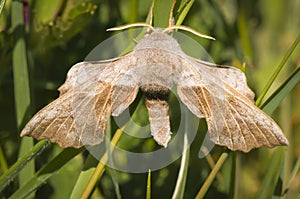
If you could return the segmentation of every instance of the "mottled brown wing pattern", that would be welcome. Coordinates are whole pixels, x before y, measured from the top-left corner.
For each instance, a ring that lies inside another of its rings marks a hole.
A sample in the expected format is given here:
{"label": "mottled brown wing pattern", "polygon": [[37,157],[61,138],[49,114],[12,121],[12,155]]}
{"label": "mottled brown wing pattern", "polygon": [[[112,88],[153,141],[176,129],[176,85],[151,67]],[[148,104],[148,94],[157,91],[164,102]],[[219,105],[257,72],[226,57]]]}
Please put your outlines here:
{"label": "mottled brown wing pattern", "polygon": [[241,71],[232,67],[226,67],[222,68],[190,58],[186,65],[187,66],[180,81],[178,83],[178,92],[179,96],[183,102],[194,114],[201,118],[205,117],[208,125],[208,131],[210,135],[210,139],[216,144],[225,146],[232,150],[239,150],[247,152],[254,148],[264,146],[271,147],[288,144],[287,140],[278,126],[271,118],[254,105],[253,100],[254,95],[247,85],[245,76]]}
{"label": "mottled brown wing pattern", "polygon": [[[59,98],[55,100],[36,114],[25,127],[21,133],[21,136],[29,135],[37,139],[47,139],[58,144],[63,148],[70,147],[78,148],[84,145],[93,145],[101,143],[103,139],[106,127],[107,119],[116,106],[123,104],[122,107],[125,108],[133,101],[137,92],[137,86],[128,85],[125,89],[119,85],[116,86],[116,83],[121,74],[121,68],[126,68],[134,64],[120,58],[116,65],[115,62],[83,62],[73,66],[68,73],[66,81],[59,89],[60,93]],[[124,96],[119,98],[112,98],[112,96]]]}

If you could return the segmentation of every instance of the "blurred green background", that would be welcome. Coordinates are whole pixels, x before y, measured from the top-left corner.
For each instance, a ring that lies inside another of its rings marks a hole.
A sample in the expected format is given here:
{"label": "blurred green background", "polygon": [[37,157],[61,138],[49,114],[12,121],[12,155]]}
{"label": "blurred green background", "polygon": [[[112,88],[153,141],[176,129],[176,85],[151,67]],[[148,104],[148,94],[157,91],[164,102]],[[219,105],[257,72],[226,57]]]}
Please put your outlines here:
{"label": "blurred green background", "polygon": [[[34,113],[58,97],[57,88],[64,82],[67,72],[72,65],[83,60],[94,47],[115,33],[106,31],[107,28],[135,22],[142,22],[146,20],[152,1],[148,0],[99,1],[93,0],[36,0],[20,1],[2,0],[5,4],[0,14],[0,157],[1,163],[0,174],[2,174],[21,157],[25,149],[20,149],[21,145],[20,131]],[[181,15],[180,4],[184,7],[192,6],[182,23],[200,32],[216,37],[216,41],[206,40],[190,35],[204,47],[216,63],[233,65],[246,71],[249,86],[259,95],[268,80],[300,32],[300,1],[290,0],[251,0],[247,1],[231,0],[205,0],[185,1],[177,1],[174,12],[175,20]],[[230,154],[204,198],[231,198],[234,191],[235,198],[260,198],[283,195],[288,198],[300,197],[300,173],[296,172],[296,177],[292,178],[292,170],[299,168],[300,146],[300,85],[298,84],[276,110],[272,116],[282,128],[290,143],[284,150],[283,158],[274,161],[278,149],[258,148],[246,154],[239,152]],[[132,174],[106,169],[93,192],[92,198],[117,198],[119,194],[124,198],[146,198],[147,174]],[[74,189],[75,184],[86,162],[87,152],[85,152],[78,155],[51,176],[35,193],[35,198],[69,198]],[[197,137],[191,146],[184,198],[194,198],[211,170],[207,159],[198,159],[198,150],[207,127],[202,119]],[[151,198],[171,198],[176,184],[180,163],[180,159],[167,167],[151,173]],[[268,93],[271,94],[300,64],[300,48],[297,47]],[[58,146],[52,145],[36,158],[33,167],[36,172],[62,151]],[[155,143],[150,139],[145,142],[133,141],[128,138],[123,138],[122,145],[133,151],[148,151],[155,148]],[[6,198],[18,190],[23,184],[16,178],[0,193],[0,197]],[[169,11],[163,7],[165,3],[158,3],[154,16],[169,16]],[[225,148],[216,146],[211,153],[211,158],[216,162]],[[176,123],[176,102],[171,102],[170,111],[171,123]],[[16,88],[16,78],[22,81],[28,79],[30,91],[20,87]],[[139,123],[147,119],[147,113],[141,107]],[[235,167],[235,186],[231,189],[233,163]],[[17,71],[18,63],[28,68],[28,72]],[[291,178],[292,180],[286,195],[281,190],[286,188]],[[156,24],[163,24],[164,19],[155,18]],[[271,187],[275,185],[274,189],[264,190],[260,187]],[[17,45],[23,46],[23,50],[18,51]],[[270,174],[269,170],[276,171],[274,175]],[[25,96],[30,92],[30,98]],[[166,1],[168,6],[170,1]],[[271,178],[276,176],[281,178]]]}

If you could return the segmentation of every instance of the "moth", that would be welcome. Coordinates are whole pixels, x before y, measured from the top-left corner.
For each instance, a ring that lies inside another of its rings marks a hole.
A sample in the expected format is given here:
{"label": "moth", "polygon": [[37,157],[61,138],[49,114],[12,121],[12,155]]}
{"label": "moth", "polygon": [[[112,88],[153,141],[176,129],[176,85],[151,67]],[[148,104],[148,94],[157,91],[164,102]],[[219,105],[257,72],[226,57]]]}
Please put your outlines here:
{"label": "moth", "polygon": [[288,145],[288,141],[277,124],[254,104],[254,94],[248,86],[243,72],[236,68],[229,66],[222,66],[200,60],[189,56],[183,52],[178,42],[168,33],[174,29],[182,29],[192,31],[183,26],[172,26],[163,30],[154,28],[148,24],[133,24],[119,29],[135,26],[146,26],[148,30],[145,36],[139,41],[131,52],[112,61],[81,62],[75,65],[69,70],[65,83],[59,88],[60,96],[55,100],[36,114],[23,129],[21,136],[29,135],[39,140],[46,139],[56,143],[63,148],[70,147],[78,148],[84,145],[95,145],[103,142],[108,117],[120,115],[135,99],[139,89],[143,90],[149,117],[151,135],[158,144],[166,147],[171,138],[170,122],[168,112],[168,101],[170,89],[175,86],[179,97],[183,104],[195,115],[206,120],[211,141],[218,145],[225,146],[231,150],[239,150],[248,153],[251,149],[263,146],[271,147],[283,145]]}

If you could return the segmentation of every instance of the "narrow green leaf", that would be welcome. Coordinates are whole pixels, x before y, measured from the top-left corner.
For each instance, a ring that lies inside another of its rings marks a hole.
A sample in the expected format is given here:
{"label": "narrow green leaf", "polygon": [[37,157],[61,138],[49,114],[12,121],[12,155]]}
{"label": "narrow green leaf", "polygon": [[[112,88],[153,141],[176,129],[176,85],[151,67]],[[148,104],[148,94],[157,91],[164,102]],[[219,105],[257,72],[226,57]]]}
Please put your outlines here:
{"label": "narrow green leaf", "polygon": [[229,195],[229,199],[233,199],[235,198],[236,184],[236,159],[237,153],[236,151],[232,151],[231,153],[232,155],[231,162],[232,160],[231,165],[231,173],[230,180]]}
{"label": "narrow green leaf", "polygon": [[283,84],[271,95],[261,107],[262,110],[268,114],[272,114],[282,101],[297,84],[299,83],[300,79],[300,68],[298,67]]}
{"label": "narrow green leaf", "polygon": [[137,15],[138,11],[137,13],[138,7],[138,1],[136,0],[130,0],[130,12],[129,19],[129,23],[133,23],[137,21]]}
{"label": "narrow green leaf", "polygon": [[181,25],[183,22],[188,13],[192,6],[194,2],[194,0],[189,0],[191,1],[184,2],[184,5],[183,2],[180,6],[179,10],[178,10],[180,13],[176,22],[176,25]]}
{"label": "narrow green leaf", "polygon": [[161,28],[168,27],[170,14],[173,2],[173,0],[163,0],[165,1],[158,0],[154,0],[153,15],[154,28],[155,27],[159,27]]}
{"label": "narrow green leaf", "polygon": [[0,17],[2,12],[2,11],[5,5],[6,0],[1,0],[0,3]]}
{"label": "narrow green leaf", "polygon": [[[30,98],[29,75],[28,74],[27,58],[25,36],[24,24],[23,9],[23,5],[21,1],[12,1],[12,25],[14,36],[13,61],[14,88],[15,104],[17,124],[18,129],[22,128],[23,123],[28,120],[30,112],[29,110],[31,101]],[[35,171],[34,162],[28,162],[28,163],[19,174],[19,184],[22,185],[24,184],[33,176]],[[20,148],[19,157],[22,157],[28,150],[32,148],[33,144],[33,139],[28,137],[28,138],[23,139]]]}
{"label": "narrow green leaf", "polygon": [[292,183],[296,176],[299,171],[300,167],[300,157],[298,157],[297,161],[293,169],[289,180],[287,184],[283,193],[285,198],[286,196],[287,192],[288,194],[289,189],[292,184]]}
{"label": "narrow green leaf", "polygon": [[147,184],[146,199],[151,199],[151,170],[148,171]]}
{"label": "narrow green leaf", "polygon": [[20,171],[22,169],[23,169],[26,164],[28,164],[28,162],[37,156],[41,154],[41,153],[48,145],[48,141],[44,140],[37,143],[37,144],[28,151],[2,175],[0,177],[0,192],[9,184]]}
{"label": "narrow green leaf", "polygon": [[172,199],[176,199],[183,198],[184,196],[186,181],[188,171],[189,155],[191,154],[189,154],[188,137],[188,127],[190,123],[191,120],[188,117],[187,111],[189,111],[185,108],[183,117],[185,118],[184,120],[185,128],[183,146],[183,150],[181,160],[181,164],[179,172],[176,183],[175,189],[173,194]]}
{"label": "narrow green leaf", "polygon": [[12,24],[14,35],[13,61],[14,86],[15,104],[17,121],[17,125],[20,130],[22,124],[29,119],[28,111],[30,103],[30,92],[28,74],[27,58],[26,51],[25,36],[22,1],[13,1],[11,7],[12,5]]}
{"label": "narrow green leaf", "polygon": [[273,155],[271,160],[270,161],[269,167],[264,178],[260,187],[254,198],[259,199],[271,198],[274,192],[278,179],[284,158],[285,148],[283,147],[279,147],[281,148],[277,148]]}
{"label": "narrow green leaf", "polygon": [[223,164],[227,158],[228,157],[228,153],[227,152],[223,152],[221,156],[218,160],[215,166],[205,181],[198,193],[196,197],[194,198],[198,199],[202,199],[205,195],[212,183],[216,176],[218,172],[221,168]]}
{"label": "narrow green leaf", "polygon": [[37,23],[37,25],[45,24],[49,24],[53,23],[59,12],[62,12],[63,4],[64,6],[64,1],[62,0],[53,0],[50,2],[46,0],[40,0],[34,2],[35,12],[35,19]]}
{"label": "narrow green leaf", "polygon": [[[89,197],[93,190],[96,185],[96,184],[103,173],[105,168],[105,164],[108,160],[108,153],[106,152],[102,157],[92,175],[81,196],[82,199],[87,198]],[[114,135],[111,142],[112,143],[111,145],[112,147],[116,146],[116,145],[120,138],[123,132],[122,129],[118,129]],[[110,151],[113,151],[113,148],[110,148]]]}
{"label": "narrow green leaf", "polygon": [[52,176],[63,166],[70,160],[78,154],[84,150],[83,146],[82,148],[78,149],[69,148],[65,149],[57,156],[41,169],[23,186],[18,189],[11,197],[11,199],[15,199],[24,198],[31,194],[35,190],[42,185]]}
{"label": "narrow green leaf", "polygon": [[70,199],[75,199],[80,198],[80,197],[82,194],[90,179],[96,168],[97,164],[98,161],[91,155],[89,155],[85,163],[84,167],[79,176],[73,189],[71,194]]}
{"label": "narrow green leaf", "polygon": [[117,199],[121,199],[122,198],[120,190],[120,187],[116,176],[116,172],[115,170],[108,167],[106,168],[109,174],[110,175],[114,186],[115,192]]}
{"label": "narrow green leaf", "polygon": [[248,19],[247,21],[245,14],[246,16],[246,11],[244,7],[242,6],[240,6],[238,10],[238,29],[241,42],[243,50],[244,53],[247,61],[249,60],[250,61],[253,57],[253,53],[248,32],[247,28],[249,24],[248,23]]}
{"label": "narrow green leaf", "polygon": [[259,107],[264,97],[275,80],[289,58],[296,48],[300,41],[300,33],[295,40],[290,48],[285,55],[276,69],[271,77],[267,83],[259,96],[256,101],[256,105]]}
{"label": "narrow green leaf", "polygon": [[[34,161],[29,161],[27,165],[24,166],[22,170],[20,170],[19,177],[19,185],[22,186],[27,183],[28,180],[33,176],[35,172],[35,168]],[[32,138],[30,137],[24,137],[21,142],[21,145],[19,151],[19,157],[23,157],[23,155],[25,155],[29,148],[30,150],[34,144],[34,142]]]}
{"label": "narrow green leaf", "polygon": [[2,147],[0,145],[0,166],[1,172],[6,172],[8,169],[8,167],[6,159],[4,154],[3,151]]}

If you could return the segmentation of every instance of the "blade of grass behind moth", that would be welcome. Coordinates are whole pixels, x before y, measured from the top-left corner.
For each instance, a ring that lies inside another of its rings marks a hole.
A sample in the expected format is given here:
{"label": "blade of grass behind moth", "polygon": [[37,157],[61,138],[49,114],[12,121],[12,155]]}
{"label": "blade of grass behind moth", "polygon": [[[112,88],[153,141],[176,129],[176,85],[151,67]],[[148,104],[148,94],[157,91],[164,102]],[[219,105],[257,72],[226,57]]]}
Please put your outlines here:
{"label": "blade of grass behind moth", "polygon": [[[105,164],[108,160],[108,153],[106,152],[99,161],[99,162],[90,179],[82,193],[81,198],[82,199],[88,198],[92,192],[101,175],[103,174],[105,168]],[[113,151],[113,147],[116,146],[116,145],[120,138],[123,132],[122,129],[118,129],[115,134],[111,141],[111,146],[110,151]]]}
{"label": "blade of grass behind moth", "polygon": [[265,112],[268,114],[272,114],[282,101],[290,92],[300,81],[300,67],[298,67],[283,84],[270,96],[260,108]]}
{"label": "blade of grass behind moth", "polygon": [[207,178],[197,194],[196,199],[202,199],[205,195],[207,191],[210,187],[218,172],[221,168],[228,156],[228,154],[227,152],[223,152],[217,162],[215,166]]}
{"label": "blade of grass behind moth", "polygon": [[5,5],[6,0],[1,0],[0,5],[0,17],[1,15],[1,14]]}
{"label": "blade of grass behind moth", "polygon": [[239,37],[241,41],[242,49],[243,47],[243,52],[248,63],[248,60],[251,64],[253,56],[253,51],[251,47],[250,40],[248,33],[247,28],[249,25],[249,20],[246,19],[246,9],[242,2],[240,2],[240,5],[238,9],[238,27]]}
{"label": "blade of grass behind moth", "polygon": [[163,0],[165,1],[158,0],[154,0],[153,13],[154,27],[158,27],[162,28],[163,27],[168,27],[170,12],[172,12],[171,10],[173,2],[173,0]]}
{"label": "blade of grass behind moth", "polygon": [[147,184],[146,195],[146,199],[151,199],[151,170],[148,171]]}
{"label": "blade of grass behind moth", "polygon": [[115,192],[117,199],[121,199],[121,197],[122,199],[121,194],[118,182],[116,175],[116,171],[114,169],[107,167],[106,168],[108,172],[111,177],[115,190]]}
{"label": "blade of grass behind moth", "polygon": [[194,2],[194,0],[188,0],[186,1],[181,1],[181,3],[179,7],[178,12],[180,12],[180,13],[177,19],[176,24],[178,26],[182,24],[184,20],[192,6]]}
{"label": "blade of grass behind moth", "polygon": [[229,199],[233,199],[235,198],[236,186],[236,159],[237,153],[236,151],[232,151],[231,154],[232,155],[231,160],[231,171],[230,178],[229,195]]}
{"label": "blade of grass behind moth", "polygon": [[137,15],[138,7],[137,3],[138,4],[137,0],[130,0],[130,12],[129,19],[129,23],[135,23],[137,20]]}
{"label": "blade of grass behind moth", "polygon": [[[22,128],[23,123],[29,119],[29,110],[31,101],[30,98],[29,75],[28,74],[27,57],[25,39],[25,30],[23,12],[23,5],[21,1],[12,1],[11,5],[12,7],[12,14],[11,16],[13,32],[14,39],[13,56],[13,66],[14,88],[15,106],[17,123],[18,131]],[[28,179],[29,179],[33,176],[35,171],[34,162],[29,162],[19,173],[19,183],[21,186],[26,183]],[[33,139],[28,137],[21,140],[21,146],[19,152],[19,157],[22,157],[26,152],[32,148],[33,144]]]}
{"label": "blade of grass behind moth", "polygon": [[275,149],[276,150],[272,157],[267,171],[266,170],[266,174],[261,184],[259,189],[254,198],[259,199],[272,198],[272,196],[276,187],[276,185],[278,181],[280,172],[283,165],[285,149],[284,147],[280,147]]}
{"label": "blade of grass behind moth", "polygon": [[3,152],[3,150],[1,146],[0,147],[0,164],[1,174],[7,171],[8,170],[8,166],[7,161]]}
{"label": "blade of grass behind moth", "polygon": [[44,140],[39,142],[22,156],[22,157],[19,158],[17,162],[16,162],[4,173],[0,176],[0,192],[8,185],[25,165],[27,165],[28,162],[40,154],[48,145],[48,141]]}
{"label": "blade of grass behind moth", "polygon": [[185,118],[184,121],[184,127],[185,131],[184,133],[183,148],[181,160],[181,164],[174,192],[172,198],[172,199],[176,199],[183,198],[185,189],[187,175],[188,171],[189,155],[190,154],[188,140],[188,127],[191,120],[188,117],[187,110],[184,106],[183,117]]}
{"label": "blade of grass behind moth", "polygon": [[84,147],[83,147],[79,149],[69,148],[65,149],[47,164],[42,168],[30,179],[28,181],[25,185],[19,188],[10,198],[11,199],[15,199],[24,198],[31,194],[34,190],[35,191],[42,185],[62,167],[66,164],[74,157],[85,149]]}
{"label": "blade of grass behind moth", "polygon": [[300,157],[299,157],[295,164],[294,168],[293,169],[290,178],[289,176],[289,181],[288,181],[284,191],[283,192],[283,198],[286,198],[288,192],[290,187],[291,187],[292,183],[295,178],[297,173],[299,172],[300,166]]}
{"label": "blade of grass behind moth", "polygon": [[[93,176],[98,175],[98,178],[101,178],[100,177],[104,171],[104,166],[103,168],[102,165],[102,160],[106,161],[106,159],[103,159],[104,156],[106,156],[107,153],[104,154],[104,155],[100,161],[96,160],[90,153],[85,163],[84,167],[79,176],[74,187],[73,188],[70,198],[73,199],[82,198],[83,193],[87,191],[86,190],[89,186],[90,188],[91,180],[96,177]],[[110,123],[110,118],[108,118],[107,126],[106,137],[110,137],[110,128],[111,130]],[[88,194],[90,195],[92,190],[93,190],[95,185],[96,185],[96,181],[95,183],[92,187],[92,188]],[[103,169],[97,172],[96,169],[97,167],[99,170],[99,165],[101,165],[101,169]]]}
{"label": "blade of grass behind moth", "polygon": [[292,54],[299,43],[300,41],[300,33],[295,40],[292,45],[283,58],[278,66],[269,80],[263,89],[261,93],[257,99],[255,104],[259,107],[264,97],[273,83],[277,77],[281,70],[284,66],[291,55]]}
{"label": "blade of grass behind moth", "polygon": [[84,164],[84,166],[76,182],[75,186],[74,186],[71,194],[70,199],[79,199],[82,194],[84,189],[88,183],[96,168],[98,161],[90,154],[87,158]]}
{"label": "blade of grass behind moth", "polygon": [[[121,199],[121,195],[119,186],[118,181],[116,177],[116,171],[107,167],[108,174],[109,174],[111,178],[115,189],[115,193],[117,197],[117,199]],[[106,147],[107,154],[108,154],[111,167],[114,167],[113,158],[111,157],[112,153],[110,146],[110,145],[107,144]],[[111,139],[111,117],[109,117],[108,122],[109,125],[107,126],[109,127],[106,132],[106,136],[110,141]]]}

